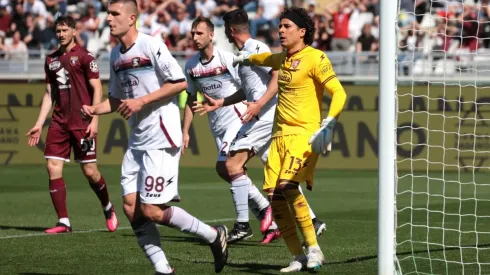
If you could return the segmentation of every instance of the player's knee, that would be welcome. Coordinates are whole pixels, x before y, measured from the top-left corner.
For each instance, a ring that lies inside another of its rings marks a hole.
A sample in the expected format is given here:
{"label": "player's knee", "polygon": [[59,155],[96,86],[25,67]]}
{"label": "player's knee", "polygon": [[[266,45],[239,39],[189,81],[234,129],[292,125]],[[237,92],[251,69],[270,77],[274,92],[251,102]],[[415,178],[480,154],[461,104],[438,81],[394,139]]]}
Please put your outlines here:
{"label": "player's knee", "polygon": [[87,179],[93,182],[98,182],[99,177],[100,178],[98,169],[97,169],[96,165],[94,165],[84,164],[86,165],[82,165],[82,169],[83,173]]}
{"label": "player's knee", "polygon": [[62,173],[63,165],[62,161],[50,159],[48,159],[47,164],[47,168],[50,179],[53,179],[62,177]]}
{"label": "player's knee", "polygon": [[138,212],[136,208],[136,204],[137,204],[135,196],[137,194],[130,194],[123,197],[123,210],[125,214],[129,221],[134,221],[138,219],[141,215],[138,215]]}
{"label": "player's knee", "polygon": [[227,171],[225,162],[220,161],[216,163],[216,171],[219,176],[224,180],[228,182],[230,181],[230,179],[228,175],[228,171]]}
{"label": "player's knee", "polygon": [[242,173],[244,172],[243,165],[239,162],[232,158],[228,158],[225,163],[225,165],[227,172],[228,176],[230,176]]}

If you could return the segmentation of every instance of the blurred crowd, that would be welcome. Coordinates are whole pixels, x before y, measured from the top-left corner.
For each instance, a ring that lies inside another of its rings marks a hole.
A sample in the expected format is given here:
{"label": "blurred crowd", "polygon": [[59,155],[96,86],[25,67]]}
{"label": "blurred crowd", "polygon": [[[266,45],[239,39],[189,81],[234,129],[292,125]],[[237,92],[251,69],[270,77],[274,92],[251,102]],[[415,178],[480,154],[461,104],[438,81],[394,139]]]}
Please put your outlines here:
{"label": "blurred crowd", "polygon": [[[379,0],[137,0],[140,12],[138,23],[139,30],[150,35],[160,37],[167,45],[171,51],[187,52],[194,51],[190,34],[192,20],[200,15],[210,18],[218,29],[223,26],[222,15],[232,9],[241,8],[248,12],[250,17],[250,29],[252,36],[265,41],[275,51],[281,50],[278,35],[279,15],[285,7],[293,5],[305,7],[314,20],[317,29],[313,46],[325,51],[376,52],[378,48],[379,28]],[[69,15],[77,19],[77,42],[96,54],[107,53],[118,42],[110,36],[106,21],[108,0],[0,0],[0,50],[6,59],[23,59],[29,51],[30,56],[38,55],[40,50],[51,51],[57,47],[54,25],[55,18],[60,15]],[[489,0],[400,0],[399,27],[399,46],[401,51],[448,51],[459,49],[466,49],[471,52],[490,47],[490,11]],[[217,36],[219,40],[225,36]]]}

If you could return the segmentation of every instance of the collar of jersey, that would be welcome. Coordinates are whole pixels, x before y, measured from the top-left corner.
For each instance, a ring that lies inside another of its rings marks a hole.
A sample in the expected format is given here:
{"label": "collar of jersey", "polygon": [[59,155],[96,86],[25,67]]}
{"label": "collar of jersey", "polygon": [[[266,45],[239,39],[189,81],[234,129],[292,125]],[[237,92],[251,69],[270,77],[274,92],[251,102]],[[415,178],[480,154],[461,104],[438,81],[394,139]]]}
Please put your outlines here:
{"label": "collar of jersey", "polygon": [[309,47],[309,45],[305,45],[305,47],[297,51],[290,54],[287,54],[287,59],[291,58],[291,57],[300,52]]}

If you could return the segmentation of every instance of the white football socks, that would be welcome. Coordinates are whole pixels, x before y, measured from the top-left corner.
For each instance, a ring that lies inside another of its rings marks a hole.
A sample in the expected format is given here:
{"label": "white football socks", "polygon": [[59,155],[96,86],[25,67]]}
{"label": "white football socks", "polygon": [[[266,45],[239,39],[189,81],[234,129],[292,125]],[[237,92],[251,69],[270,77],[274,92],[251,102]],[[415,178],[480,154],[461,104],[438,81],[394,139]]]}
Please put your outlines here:
{"label": "white football socks", "polygon": [[[309,204],[307,203],[308,205],[310,216],[312,220],[316,218],[316,216],[313,212]],[[298,185],[298,190],[299,188],[300,193],[304,195],[303,191],[302,190],[301,185]]]}
{"label": "white football socks", "polygon": [[[217,231],[210,226],[202,222],[188,213],[184,210],[175,206],[170,207],[165,210],[167,212],[166,215],[171,214],[171,217],[169,222],[169,226],[174,227],[178,229],[183,232],[192,234],[200,237],[206,240],[210,243],[214,242],[217,237]],[[167,211],[171,211],[170,213]]]}
{"label": "white football socks", "polygon": [[138,243],[143,250],[147,257],[151,262],[154,266],[157,272],[166,273],[171,273],[171,268],[161,247],[160,235],[155,223],[149,221],[145,221],[144,223],[136,225],[132,224],[134,232],[137,238]]}
{"label": "white football socks", "polygon": [[103,206],[104,211],[109,211],[112,207],[112,205],[110,201],[106,206]]}
{"label": "white football socks", "polygon": [[270,206],[269,202],[266,198],[250,180],[250,184],[248,190],[248,199],[255,204],[259,211],[265,209]]}
{"label": "white football socks", "polygon": [[249,187],[251,184],[251,180],[246,175],[242,175],[237,178],[231,181],[231,188],[230,188],[237,216],[237,222],[249,222],[249,216],[248,199]]}
{"label": "white football socks", "polygon": [[70,223],[69,218],[61,218],[60,217],[59,222],[64,224],[69,227],[71,226]]}

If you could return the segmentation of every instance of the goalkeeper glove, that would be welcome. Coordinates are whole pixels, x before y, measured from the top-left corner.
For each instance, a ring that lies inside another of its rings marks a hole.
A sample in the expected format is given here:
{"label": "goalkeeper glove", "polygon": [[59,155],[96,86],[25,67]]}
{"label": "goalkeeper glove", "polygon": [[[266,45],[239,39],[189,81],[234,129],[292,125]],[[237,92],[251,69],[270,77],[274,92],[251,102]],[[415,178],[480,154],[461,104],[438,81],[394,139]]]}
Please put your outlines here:
{"label": "goalkeeper glove", "polygon": [[337,120],[333,117],[328,117],[322,121],[321,126],[309,139],[309,145],[311,143],[312,151],[318,154],[324,153],[331,150],[331,145],[333,134],[333,130]]}
{"label": "goalkeeper glove", "polygon": [[248,58],[250,54],[248,52],[244,51],[239,51],[237,55],[233,57],[233,66],[242,65],[250,66],[251,64]]}

